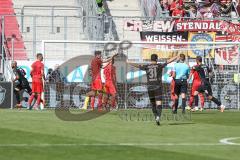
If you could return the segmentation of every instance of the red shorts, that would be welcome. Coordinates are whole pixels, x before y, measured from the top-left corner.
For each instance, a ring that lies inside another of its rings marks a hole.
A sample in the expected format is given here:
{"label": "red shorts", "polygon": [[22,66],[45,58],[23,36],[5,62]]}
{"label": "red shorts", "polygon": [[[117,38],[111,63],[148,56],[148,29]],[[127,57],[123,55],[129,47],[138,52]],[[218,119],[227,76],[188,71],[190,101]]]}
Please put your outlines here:
{"label": "red shorts", "polygon": [[43,91],[43,83],[41,79],[33,79],[32,82],[32,92],[37,93],[42,93]]}
{"label": "red shorts", "polygon": [[111,82],[106,82],[105,85],[105,92],[108,94],[112,95],[116,94],[116,88],[114,84],[110,81]]}
{"label": "red shorts", "polygon": [[201,82],[196,81],[192,83],[192,85],[191,94],[194,95],[194,92],[198,90],[198,89],[201,84]]}
{"label": "red shorts", "polygon": [[94,79],[96,80],[92,81],[91,88],[92,90],[96,90],[97,91],[102,90],[102,83],[101,79]]}

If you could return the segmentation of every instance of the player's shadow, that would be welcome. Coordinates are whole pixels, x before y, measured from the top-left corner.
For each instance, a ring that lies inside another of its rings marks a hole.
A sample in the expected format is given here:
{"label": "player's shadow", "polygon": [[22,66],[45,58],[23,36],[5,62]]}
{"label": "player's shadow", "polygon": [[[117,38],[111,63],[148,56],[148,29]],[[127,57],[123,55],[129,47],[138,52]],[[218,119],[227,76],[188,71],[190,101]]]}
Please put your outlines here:
{"label": "player's shadow", "polygon": [[188,125],[195,124],[197,123],[191,122],[180,122],[176,123],[178,122],[174,122],[172,123],[168,123],[168,125]]}
{"label": "player's shadow", "polygon": [[78,113],[74,113],[70,111],[71,105],[70,106],[70,101],[64,101],[65,104],[64,105],[58,104],[58,105],[55,109],[55,115],[60,119],[64,121],[86,121],[94,119],[104,115],[110,112],[106,110],[102,111],[95,110],[89,111]]}
{"label": "player's shadow", "polygon": [[218,114],[214,112],[195,112],[191,114],[194,115],[200,115],[205,114],[203,115],[214,114]]}

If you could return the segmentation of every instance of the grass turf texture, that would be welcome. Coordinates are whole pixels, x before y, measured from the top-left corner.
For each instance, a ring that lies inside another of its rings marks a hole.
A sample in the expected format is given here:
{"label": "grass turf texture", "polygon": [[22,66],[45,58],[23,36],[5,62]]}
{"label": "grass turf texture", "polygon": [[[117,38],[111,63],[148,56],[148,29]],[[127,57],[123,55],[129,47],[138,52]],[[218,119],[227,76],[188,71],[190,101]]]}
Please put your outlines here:
{"label": "grass turf texture", "polygon": [[[240,137],[240,112],[227,111],[223,113],[216,111],[206,111],[202,113],[192,113],[192,123],[177,123],[178,125],[163,123],[160,127],[156,126],[154,122],[132,121],[127,121],[121,120],[116,112],[109,113],[99,118],[83,122],[67,122],[59,120],[55,115],[53,111],[28,111],[6,110],[0,110],[0,160],[25,160],[29,159],[36,160],[48,159],[55,160],[95,159],[100,160],[136,159],[141,160],[149,159],[178,160],[187,160],[185,159],[198,160],[206,159],[209,160],[239,160],[240,150],[240,146],[232,145],[221,145],[218,140],[229,137]],[[135,145],[118,145],[123,143],[133,144]],[[240,139],[233,141],[239,144]],[[75,145],[63,145],[61,144],[77,144]],[[177,145],[186,143],[188,145]],[[151,145],[153,144],[164,144],[162,145]],[[104,144],[98,146],[94,144]],[[21,146],[23,144],[27,145]]]}

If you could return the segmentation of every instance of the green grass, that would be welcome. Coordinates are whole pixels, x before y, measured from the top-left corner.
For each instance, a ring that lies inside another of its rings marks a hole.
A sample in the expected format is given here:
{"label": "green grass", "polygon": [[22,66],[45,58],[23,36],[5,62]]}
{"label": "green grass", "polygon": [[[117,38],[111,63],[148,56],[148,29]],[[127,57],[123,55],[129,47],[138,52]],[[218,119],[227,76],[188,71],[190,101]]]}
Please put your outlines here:
{"label": "green grass", "polygon": [[[171,160],[185,160],[189,159],[194,160],[239,160],[240,150],[240,145],[221,145],[218,140],[229,137],[240,137],[240,112],[227,111],[223,113],[216,111],[206,111],[202,113],[193,113],[191,123],[171,123],[163,122],[160,127],[156,126],[154,122],[134,121],[129,121],[121,120],[116,112],[107,114],[101,117],[89,121],[79,122],[67,122],[59,120],[55,115],[53,111],[28,111],[6,110],[0,110],[0,160],[56,160],[74,160],[78,159],[87,160],[91,159],[104,160],[116,160],[120,159],[141,160],[150,160],[154,159]],[[240,138],[233,141],[240,144]],[[124,143],[133,144],[131,145],[118,145]],[[65,146],[63,144],[76,144]],[[102,144],[100,146],[95,144]]]}

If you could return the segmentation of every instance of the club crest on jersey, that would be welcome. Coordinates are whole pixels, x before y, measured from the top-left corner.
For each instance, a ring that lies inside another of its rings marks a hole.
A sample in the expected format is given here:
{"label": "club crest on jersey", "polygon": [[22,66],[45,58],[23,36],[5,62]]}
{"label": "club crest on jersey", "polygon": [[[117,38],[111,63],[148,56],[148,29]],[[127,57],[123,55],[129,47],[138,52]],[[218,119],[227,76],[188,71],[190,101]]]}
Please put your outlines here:
{"label": "club crest on jersey", "polygon": [[[190,47],[193,53],[197,56],[207,56],[211,53],[212,49],[212,44],[204,45],[191,44]],[[193,35],[193,36],[190,41],[193,42],[213,42],[213,37],[212,39],[211,35],[204,33],[200,34]]]}
{"label": "club crest on jersey", "polygon": [[0,87],[0,106],[2,104],[5,98],[6,90],[6,89],[1,86]]}

